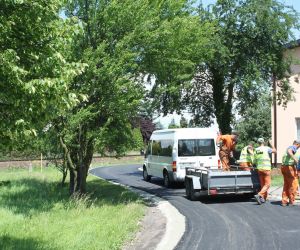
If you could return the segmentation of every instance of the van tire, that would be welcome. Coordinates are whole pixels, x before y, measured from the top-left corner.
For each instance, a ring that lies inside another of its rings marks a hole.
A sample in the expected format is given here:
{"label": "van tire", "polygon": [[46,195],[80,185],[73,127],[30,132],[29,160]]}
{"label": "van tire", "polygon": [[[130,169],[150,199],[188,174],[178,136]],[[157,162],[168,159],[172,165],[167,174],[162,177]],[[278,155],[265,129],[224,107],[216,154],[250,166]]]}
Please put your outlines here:
{"label": "van tire", "polygon": [[143,179],[148,182],[151,180],[151,176],[149,175],[145,166],[143,166]]}
{"label": "van tire", "polygon": [[164,169],[163,176],[163,181],[164,185],[166,188],[170,188],[171,186],[171,184],[168,172],[165,170]]}

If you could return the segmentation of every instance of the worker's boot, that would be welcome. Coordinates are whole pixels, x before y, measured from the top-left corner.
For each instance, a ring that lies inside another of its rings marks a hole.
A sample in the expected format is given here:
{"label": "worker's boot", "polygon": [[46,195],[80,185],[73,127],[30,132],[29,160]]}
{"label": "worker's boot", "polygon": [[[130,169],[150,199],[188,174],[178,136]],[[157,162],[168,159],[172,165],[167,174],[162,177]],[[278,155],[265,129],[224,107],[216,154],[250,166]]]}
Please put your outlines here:
{"label": "worker's boot", "polygon": [[263,204],[264,202],[265,204],[265,199],[261,196],[258,194],[256,195],[254,195],[254,197],[259,205]]}
{"label": "worker's boot", "polygon": [[255,194],[257,195],[254,195],[255,200],[256,200],[258,205],[261,205],[262,204],[261,199],[262,198],[259,194]]}

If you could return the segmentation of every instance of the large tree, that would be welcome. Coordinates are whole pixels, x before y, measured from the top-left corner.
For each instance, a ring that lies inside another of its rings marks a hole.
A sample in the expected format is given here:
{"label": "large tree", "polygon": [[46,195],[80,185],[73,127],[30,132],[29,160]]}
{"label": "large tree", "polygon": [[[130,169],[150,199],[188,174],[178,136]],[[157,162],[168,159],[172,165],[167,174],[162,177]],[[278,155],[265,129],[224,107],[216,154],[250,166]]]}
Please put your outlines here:
{"label": "large tree", "polygon": [[[70,173],[70,193],[78,192],[82,193],[86,191],[86,178],[94,150],[103,153],[111,151],[121,155],[132,140],[132,133],[130,122],[133,117],[137,117],[141,98],[143,97],[145,76],[151,76],[154,69],[159,69],[162,63],[170,66],[168,72],[160,72],[164,77],[164,83],[171,81],[168,77],[169,72],[174,69],[181,74],[177,79],[185,77],[184,73],[191,74],[190,56],[193,56],[194,52],[198,55],[205,52],[198,41],[201,35],[205,37],[197,23],[197,18],[191,15],[188,1],[173,1],[169,0],[159,1],[137,0],[111,1],[103,0],[96,1],[85,0],[69,1],[64,14],[70,18],[76,16],[84,30],[83,35],[79,35],[74,47],[74,59],[86,62],[89,66],[84,74],[76,78],[72,86],[73,93],[81,94],[87,98],[84,102],[80,103],[70,112],[62,115],[53,121],[53,129],[56,129],[58,137],[63,148]],[[159,60],[164,57],[165,63]],[[190,49],[191,43],[194,51]],[[197,48],[202,48],[199,52]]]}
{"label": "large tree", "polygon": [[[165,84],[161,87],[162,81],[158,81],[155,87],[156,93],[160,98],[160,102],[164,108],[171,111],[175,109],[179,112],[184,107],[189,109],[194,114],[195,122],[202,125],[210,125],[215,117],[222,133],[230,133],[233,115],[233,109],[238,112],[243,112],[246,106],[257,102],[262,85],[272,84],[272,78],[284,79],[289,72],[290,58],[284,58],[285,45],[293,38],[292,29],[298,27],[299,16],[291,7],[287,7],[277,0],[220,0],[206,9],[200,7],[198,14],[200,26],[210,23],[214,25],[214,36],[206,47],[207,51],[205,61],[198,61],[193,80],[188,84],[181,81],[181,85],[174,81],[170,84]],[[278,88],[278,101],[285,102],[291,97],[291,89],[286,81],[282,81]],[[156,78],[162,78],[157,72]],[[172,94],[168,99],[167,93]],[[172,77],[172,72],[168,77]]]}
{"label": "large tree", "polygon": [[70,59],[70,46],[72,43],[73,36],[79,29],[75,25],[70,25],[71,20],[64,21],[59,15],[60,8],[62,7],[62,1],[56,0],[51,0],[47,1],[41,0],[33,1],[29,0],[17,1],[6,1],[0,0],[0,7],[0,117],[0,143],[6,146],[21,135],[34,135],[37,129],[43,127],[52,116],[73,105],[79,98],[73,93],[69,92],[69,85],[75,76],[81,73],[83,66]]}

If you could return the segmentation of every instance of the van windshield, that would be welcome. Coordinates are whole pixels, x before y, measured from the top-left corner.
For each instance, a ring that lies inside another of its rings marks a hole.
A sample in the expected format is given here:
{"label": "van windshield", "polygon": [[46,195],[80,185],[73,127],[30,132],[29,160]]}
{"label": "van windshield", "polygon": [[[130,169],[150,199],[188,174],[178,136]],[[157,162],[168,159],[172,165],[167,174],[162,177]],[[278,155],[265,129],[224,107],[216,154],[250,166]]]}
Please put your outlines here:
{"label": "van windshield", "polygon": [[178,140],[178,156],[208,156],[215,155],[215,150],[214,139],[185,139],[183,140]]}

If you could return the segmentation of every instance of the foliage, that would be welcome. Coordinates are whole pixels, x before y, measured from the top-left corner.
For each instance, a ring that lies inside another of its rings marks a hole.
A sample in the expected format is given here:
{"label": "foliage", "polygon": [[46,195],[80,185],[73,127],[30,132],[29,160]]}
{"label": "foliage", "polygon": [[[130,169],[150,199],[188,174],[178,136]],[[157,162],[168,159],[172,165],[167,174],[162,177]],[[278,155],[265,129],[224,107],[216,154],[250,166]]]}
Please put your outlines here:
{"label": "foliage", "polygon": [[155,123],[155,130],[160,130],[164,128],[161,122],[159,121]]}
{"label": "foliage", "polygon": [[180,120],[180,127],[183,128],[187,128],[188,127],[188,123],[186,118],[183,116],[182,116]]}
{"label": "foliage", "polygon": [[175,120],[173,117],[169,125],[168,126],[169,129],[175,128],[179,128],[180,126],[176,124]]}
{"label": "foliage", "polygon": [[237,122],[236,129],[239,133],[239,147],[242,148],[252,141],[256,142],[258,138],[264,138],[267,140],[271,138],[271,100],[269,96],[263,95],[258,102],[252,105],[245,109],[243,115]]}
{"label": "foliage", "polygon": [[[263,1],[259,0],[218,0],[215,5],[211,5],[206,9],[200,6],[197,14],[192,15],[188,18],[177,22],[178,29],[172,28],[179,33],[175,37],[170,33],[167,38],[163,37],[165,47],[161,45],[159,56],[154,53],[149,53],[151,60],[157,67],[153,66],[152,71],[156,80],[153,90],[156,96],[155,100],[164,112],[177,110],[179,112],[184,108],[191,111],[194,116],[194,124],[202,126],[210,126],[215,117],[222,133],[230,133],[233,120],[233,109],[238,112],[243,112],[248,104],[258,101],[261,87],[272,84],[272,76],[282,80],[288,75],[291,58],[284,58],[285,45],[293,38],[291,29],[299,27],[299,15],[291,8],[276,0]],[[291,87],[284,81],[278,85],[277,101],[284,104],[291,98]],[[173,42],[173,48],[180,44],[180,49],[176,49],[174,53],[163,53],[170,38]],[[194,18],[199,18],[195,23]],[[191,30],[193,30],[193,35],[190,35]],[[190,46],[185,46],[182,41]],[[191,37],[192,41],[186,41]],[[179,54],[181,59],[177,59]]]}
{"label": "foliage", "polygon": [[81,73],[84,68],[84,64],[79,64],[70,58],[70,46],[75,33],[79,33],[79,27],[75,25],[70,25],[74,20],[62,20],[58,14],[61,7],[62,1],[56,0],[45,1],[43,0],[34,1],[24,0],[22,1],[1,1],[0,16],[0,115],[1,122],[0,127],[0,142],[6,146],[14,140],[19,139],[24,140],[23,136],[35,135],[38,128],[45,126],[47,120],[63,110],[77,102],[78,98],[75,94],[69,91],[69,85],[75,76]]}
{"label": "foliage", "polygon": [[153,98],[153,104],[159,113],[163,113],[165,115],[174,111],[178,113],[185,109],[186,103],[182,102],[182,97],[186,94],[186,90],[194,76],[198,64],[205,61],[206,57],[211,53],[208,49],[214,30],[213,25],[208,22],[202,22],[199,25],[199,20],[190,2],[182,0],[179,1],[165,0],[161,1],[161,9],[158,9],[157,17],[154,20],[160,19],[161,25],[156,30],[148,31],[140,30],[140,38],[137,42],[142,52],[141,59],[143,63],[142,68],[144,70],[149,82],[154,84],[149,96]]}
{"label": "foliage", "polygon": [[[177,35],[179,31],[174,32],[174,28],[178,26],[187,27],[190,23],[189,19],[193,20],[194,27],[196,27],[197,18],[187,17],[186,1],[151,1],[141,0],[137,1],[129,0],[120,2],[115,0],[109,1],[101,0],[97,2],[77,0],[68,2],[65,12],[68,17],[75,16],[80,20],[84,29],[83,36],[79,35],[74,46],[74,58],[79,59],[90,65],[84,74],[76,78],[72,86],[72,91],[78,94],[82,94],[88,98],[70,112],[53,121],[67,160],[70,171],[71,181],[70,192],[85,192],[85,180],[94,150],[101,153],[113,151],[120,155],[134,143],[130,122],[138,113],[144,91],[143,76],[151,75],[152,67],[158,67],[149,61],[148,53],[153,53],[160,57],[160,53],[163,49],[167,53],[174,51],[173,40]],[[141,125],[143,140],[147,140],[154,129],[147,125],[145,131]],[[187,42],[192,41],[193,37],[187,38],[187,32],[181,36],[179,47]],[[161,42],[166,40],[168,46],[161,48]],[[182,53],[176,57],[181,58]],[[176,66],[181,68],[181,63]],[[170,32],[174,33],[169,37]]]}
{"label": "foliage", "polygon": [[[214,41],[211,45],[212,57],[208,58],[207,62],[199,68],[200,75],[207,75],[204,81],[200,79],[199,84],[210,85],[207,101],[199,105],[205,110],[209,110],[209,112],[204,113],[206,117],[209,113],[215,115],[220,128],[223,133],[229,133],[231,129],[233,103],[235,103],[239,111],[243,112],[248,104],[258,101],[261,88],[265,83],[272,84],[271,80],[274,75],[279,80],[285,78],[290,66],[290,59],[285,60],[283,53],[285,49],[285,44],[290,41],[292,34],[292,28],[298,28],[298,15],[292,8],[284,6],[281,2],[274,0],[264,1],[264,5],[260,0],[245,0],[241,1],[231,0],[228,1],[220,0],[217,3],[206,11],[200,8],[200,17],[203,20],[214,22],[217,30]],[[283,86],[279,86],[280,98],[283,102],[289,98],[289,88],[285,89]],[[206,106],[213,100],[213,106]]]}
{"label": "foliage", "polygon": [[151,119],[147,118],[141,118],[140,123],[140,128],[143,139],[144,145],[148,145],[147,144],[149,141],[152,134],[155,129],[155,125]]}

